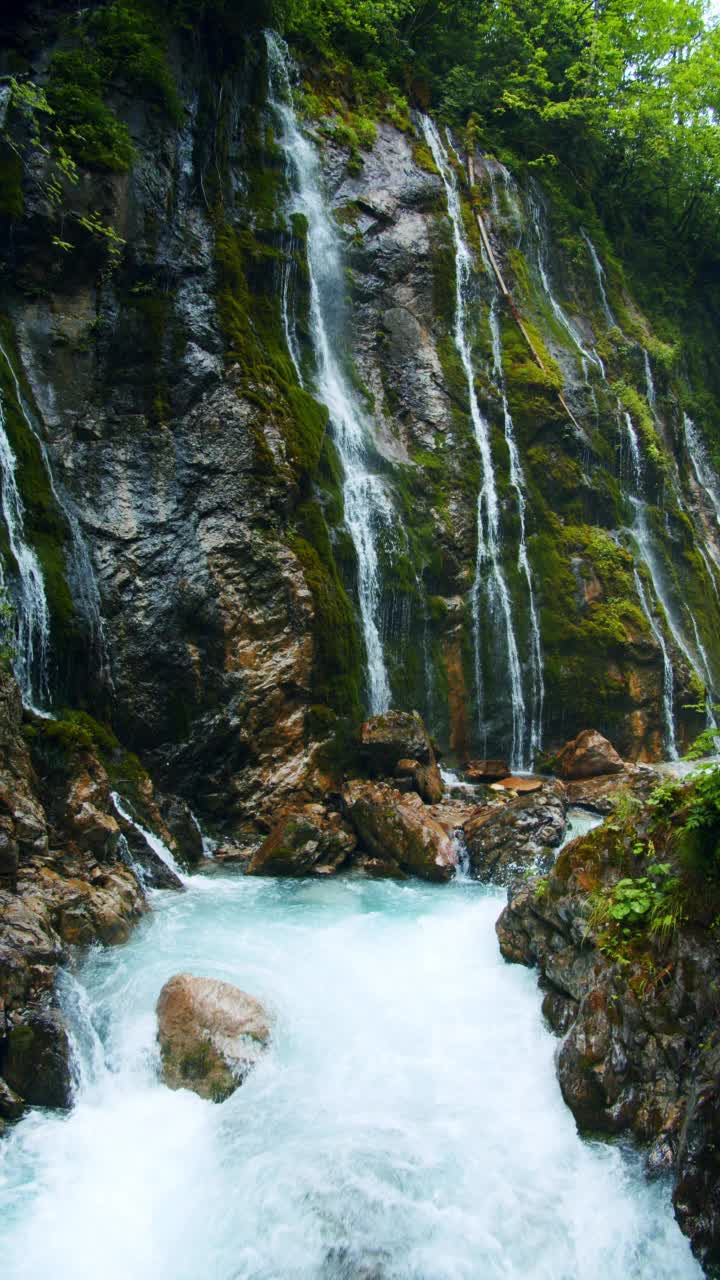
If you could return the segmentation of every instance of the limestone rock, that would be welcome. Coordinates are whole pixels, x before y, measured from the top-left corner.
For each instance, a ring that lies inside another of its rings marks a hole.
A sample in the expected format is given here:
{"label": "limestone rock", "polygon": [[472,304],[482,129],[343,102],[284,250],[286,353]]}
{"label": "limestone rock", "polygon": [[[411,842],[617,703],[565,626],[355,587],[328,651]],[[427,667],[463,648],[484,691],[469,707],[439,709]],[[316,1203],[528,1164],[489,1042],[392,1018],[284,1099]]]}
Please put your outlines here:
{"label": "limestone rock", "polygon": [[296,876],[329,874],[339,869],[348,859],[357,844],[357,837],[344,821],[339,813],[330,813],[320,804],[308,804],[298,809],[289,811],[282,816],[250,861],[247,874],[260,875],[283,875]]}
{"label": "limestone rock", "polygon": [[221,1102],[235,1091],[258,1060],[270,1040],[270,1021],[261,1003],[227,982],[180,973],[168,980],[162,988],[157,1003],[158,1037],[161,1051],[163,1080],[171,1089],[188,1088],[205,1098]]}
{"label": "limestone rock", "polygon": [[552,850],[561,842],[566,826],[567,799],[564,785],[557,780],[547,783],[538,790],[519,797],[505,805],[479,810],[465,823],[463,828],[470,861],[471,874],[486,882],[506,884],[520,871],[529,867],[547,869],[553,858]]}
{"label": "limestone rock", "polygon": [[390,857],[404,870],[429,880],[445,881],[451,878],[457,865],[457,853],[453,842],[441,825],[432,818],[417,795],[404,795],[385,783],[354,781],[347,786],[343,794],[345,808],[365,850],[376,858],[384,860]]}
{"label": "limestone rock", "polygon": [[560,777],[566,780],[573,780],[591,778],[601,775],[616,774],[624,771],[624,763],[610,742],[595,730],[588,729],[581,732],[576,738],[564,745],[557,758],[557,771]]}

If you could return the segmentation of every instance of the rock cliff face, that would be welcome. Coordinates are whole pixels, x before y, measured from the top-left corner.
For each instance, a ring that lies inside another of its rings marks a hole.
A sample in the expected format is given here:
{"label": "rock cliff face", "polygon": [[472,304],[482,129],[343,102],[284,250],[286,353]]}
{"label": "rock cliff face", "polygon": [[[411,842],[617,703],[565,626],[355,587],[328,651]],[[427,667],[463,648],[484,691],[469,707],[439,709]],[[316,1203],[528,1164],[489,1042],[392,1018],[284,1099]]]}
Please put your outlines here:
{"label": "rock cliff face", "polygon": [[717,1276],[720,1259],[717,1207],[717,1018],[718,1014],[717,879],[713,855],[714,829],[709,818],[698,841],[692,818],[698,792],[667,783],[655,791],[650,807],[624,798],[603,826],[565,846],[548,876],[510,887],[509,901],[496,926],[502,953],[508,960],[538,967],[543,994],[543,1013],[562,1040],[556,1061],[560,1088],[582,1132],[631,1136],[646,1148],[649,1174],[672,1173],[676,1216],[708,1274]]}
{"label": "rock cliff face", "polygon": [[[362,650],[356,618],[357,564],[345,530],[332,432],[290,365],[280,315],[288,273],[302,358],[310,361],[303,223],[284,214],[288,178],[266,99],[265,48],[251,25],[226,58],[210,42],[173,35],[167,48],[182,109],[169,114],[149,93],[110,93],[113,110],[129,127],[135,158],[124,173],[86,166],[65,194],[70,226],[94,210],[126,243],[109,269],[102,244],[80,227],[70,253],[60,248],[38,153],[19,175],[19,203],[2,214],[5,306],[2,396],[31,538],[43,563],[51,612],[53,702],[91,706],[171,789],[182,792],[205,818],[231,830],[265,829],[278,798],[311,802],[321,790],[313,747],[363,704]],[[665,646],[675,673],[671,696],[680,735],[693,728],[693,716],[680,710],[720,675],[707,492],[690,481],[682,427],[684,376],[633,301],[612,257],[598,280],[580,228],[491,160],[477,155],[473,196],[494,255],[545,366],[536,366],[508,307],[498,310],[501,368],[494,364],[490,315],[498,300],[467,194],[460,201],[473,258],[471,337],[480,410],[488,419],[498,492],[502,563],[508,580],[524,682],[528,683],[529,619],[518,562],[519,508],[504,415],[510,412],[525,479],[527,543],[541,623],[545,691],[544,742],[550,748],[591,721],[610,733],[625,757],[656,757],[667,739]],[[478,560],[477,509],[483,474],[454,336],[456,265],[443,185],[416,118],[396,124],[381,119],[358,153],[328,126],[318,138],[327,197],[344,235],[354,379],[374,424],[376,449],[404,532],[401,546],[381,547],[380,625],[394,705],[421,709],[441,743],[457,753],[508,747],[509,691],[501,656],[483,639],[484,731],[481,735],[471,597]],[[8,28],[9,45],[40,84],[74,38],[57,11],[30,8]],[[641,442],[658,603],[633,525],[627,417]],[[97,587],[103,629],[95,635],[71,572],[69,519],[79,522]],[[344,86],[315,83],[313,102],[334,89],[330,120],[342,120]],[[52,469],[52,489],[28,423],[28,408]],[[54,553],[45,532],[55,521],[58,531]],[[664,526],[653,504],[663,496]]]}

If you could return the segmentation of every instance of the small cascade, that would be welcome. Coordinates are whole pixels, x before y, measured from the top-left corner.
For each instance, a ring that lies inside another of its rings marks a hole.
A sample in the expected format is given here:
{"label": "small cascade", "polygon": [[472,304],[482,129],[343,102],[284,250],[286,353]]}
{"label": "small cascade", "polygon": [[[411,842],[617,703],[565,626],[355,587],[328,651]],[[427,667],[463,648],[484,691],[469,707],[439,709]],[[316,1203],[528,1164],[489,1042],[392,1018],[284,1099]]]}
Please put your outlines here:
{"label": "small cascade", "polygon": [[95,650],[100,678],[111,684],[108,654],[101,609],[99,591],[86,540],[73,504],[57,483],[43,437],[31,408],[23,392],[12,362],[5,347],[0,342],[0,355],[5,361],[14,385],[16,401],[28,429],[35,439],[40,450],[53,499],[66,520],[70,535],[70,550],[68,568],[73,600],[88,624],[92,646]]}
{"label": "small cascade", "polygon": [[477,396],[468,331],[467,302],[472,273],[472,256],[464,235],[460,198],[456,178],[438,131],[428,116],[422,116],[422,130],[445,187],[448,215],[453,231],[456,271],[455,344],[465,373],[472,425],[482,464],[482,480],[477,509],[477,556],[472,598],[474,655],[480,729],[484,730],[484,678],[481,655],[483,599],[487,599],[487,615],[490,626],[500,631],[507,662],[512,722],[511,768],[524,768],[529,752],[529,738],[521,668],[513,620],[511,597],[502,566],[500,516],[490,438],[490,427],[481,412]]}
{"label": "small cascade", "polygon": [[0,396],[0,504],[11,553],[17,568],[17,577],[11,589],[14,618],[14,669],[24,704],[34,709],[47,702],[49,695],[48,667],[50,628],[50,616],[42,571],[36,553],[26,540],[24,524],[24,509],[16,478],[16,460],[6,432],[3,400]]}
{"label": "small cascade", "polygon": [[81,1093],[100,1079],[105,1070],[105,1053],[92,1019],[92,1008],[87,989],[67,970],[62,970],[58,973],[56,988],[69,1041],[73,1100]]}
{"label": "small cascade", "polygon": [[610,328],[617,327],[617,321],[610,307],[605,286],[605,272],[594,245],[587,232],[581,228],[581,233],[589,252],[601,297],[604,314]]}
{"label": "small cascade", "polygon": [[127,803],[117,792],[111,791],[111,797],[114,807],[119,815],[139,832],[153,851],[175,875],[182,879],[183,875],[183,870],[178,864],[172,852],[158,836],[139,822],[128,808]]}
{"label": "small cascade", "polygon": [[194,813],[190,809],[190,814],[191,820],[199,835],[202,843],[203,857],[210,859],[214,858],[217,842],[210,837],[206,835]]}
{"label": "small cascade", "polygon": [[[324,196],[322,178],[317,151],[300,125],[293,105],[290,69],[293,65],[285,43],[270,31],[266,35],[269,70],[269,102],[279,126],[278,141],[285,155],[292,191],[289,213],[303,213],[308,227],[307,246],[310,287],[310,328],[316,368],[313,390],[329,410],[331,429],[342,467],[345,521],[358,557],[358,600],[367,660],[368,704],[372,714],[382,713],[390,707],[391,695],[381,636],[382,586],[379,551],[380,543],[393,544],[395,513],[385,481],[370,465],[375,451],[373,428],[346,373],[345,322],[343,302],[345,282],[339,233]],[[286,310],[285,321],[289,352],[302,383],[297,349],[293,354],[293,330]]]}

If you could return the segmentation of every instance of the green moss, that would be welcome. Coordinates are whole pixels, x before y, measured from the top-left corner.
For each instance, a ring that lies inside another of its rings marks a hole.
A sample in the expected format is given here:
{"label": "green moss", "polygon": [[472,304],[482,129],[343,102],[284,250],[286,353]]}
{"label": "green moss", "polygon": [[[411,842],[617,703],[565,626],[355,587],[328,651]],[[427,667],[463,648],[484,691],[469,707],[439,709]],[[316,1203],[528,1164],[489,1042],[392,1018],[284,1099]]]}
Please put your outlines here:
{"label": "green moss", "polygon": [[128,129],[105,104],[102,97],[105,87],[102,71],[98,62],[84,50],[78,49],[55,54],[51,63],[47,97],[61,131],[63,143],[74,160],[88,168],[113,171],[123,171],[130,167],[134,152]]}

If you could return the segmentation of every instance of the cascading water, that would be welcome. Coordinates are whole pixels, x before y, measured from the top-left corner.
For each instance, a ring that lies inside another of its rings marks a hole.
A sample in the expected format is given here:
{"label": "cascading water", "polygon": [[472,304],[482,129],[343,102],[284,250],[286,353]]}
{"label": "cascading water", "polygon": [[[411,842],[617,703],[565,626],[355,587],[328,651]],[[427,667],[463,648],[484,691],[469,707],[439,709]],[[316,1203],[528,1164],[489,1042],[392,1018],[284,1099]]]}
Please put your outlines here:
{"label": "cascading water", "polygon": [[56,481],[46,446],[34,415],[23,392],[12,362],[4,346],[0,342],[0,356],[4,359],[14,385],[16,402],[28,430],[34,437],[40,450],[53,499],[65,518],[70,535],[70,550],[68,567],[73,600],[88,624],[91,643],[96,653],[98,667],[101,678],[110,682],[109,664],[98,587],[87,544],[76,512],[72,503]]}
{"label": "cascading water", "polygon": [[512,722],[511,763],[513,768],[520,769],[527,765],[530,746],[522,674],[512,613],[512,601],[502,565],[500,517],[489,426],[482,414],[477,397],[468,330],[467,307],[472,275],[472,255],[465,239],[457,181],[441,138],[431,118],[422,116],[422,129],[445,188],[448,215],[453,231],[456,273],[455,342],[465,375],[474,434],[482,464],[482,480],[477,509],[477,557],[472,599],[475,665],[480,725],[484,729],[484,685],[481,654],[483,596],[487,598],[489,623],[500,630],[506,653]]}
{"label": "cascading water", "polygon": [[663,696],[664,744],[667,758],[674,760],[678,758],[678,754],[674,723],[674,676],[671,659],[662,629],[652,610],[642,579],[636,567],[634,567],[634,579],[637,596],[662,656],[663,664]]}
{"label": "cascading water", "polygon": [[[536,603],[532,572],[528,557],[526,535],[526,509],[525,480],[516,440],[514,426],[508,403],[502,356],[502,342],[498,315],[499,293],[496,283],[494,298],[490,308],[489,319],[492,342],[494,373],[501,397],[503,412],[504,432],[510,463],[510,481],[515,491],[519,523],[518,568],[527,584],[531,648],[530,657],[532,689],[532,713],[530,727],[530,759],[531,765],[542,744],[544,685],[543,657],[539,614]],[[490,271],[488,277],[495,281],[495,275]]]}
{"label": "cascading water", "polygon": [[[662,571],[653,544],[648,524],[644,487],[643,462],[638,437],[630,414],[625,412],[624,419],[629,447],[633,485],[635,492],[631,499],[635,514],[632,533],[638,552],[650,575],[655,595],[663,610],[667,624],[674,642],[699,680],[708,690],[712,688],[712,675],[707,656],[699,636],[694,618],[690,614],[696,638],[697,653],[693,653],[684,636],[680,622],[672,602],[664,586]],[[665,645],[661,646],[665,665],[669,662],[669,656]],[[664,686],[668,685],[669,678],[666,671]],[[711,713],[708,709],[709,723],[711,723]]]}
{"label": "cascading water", "polygon": [[605,272],[594,245],[587,232],[581,228],[581,234],[588,249],[596,278],[602,302],[603,310],[607,321],[610,328],[617,327],[617,321],[609,304],[605,283]]}
{"label": "cascading water", "polygon": [[584,378],[587,383],[587,364],[591,362],[599,371],[601,376],[605,380],[605,370],[603,362],[595,350],[587,348],[576,327],[555,296],[549,277],[547,263],[547,236],[544,228],[542,212],[539,200],[532,191],[529,196],[529,206],[536,245],[536,262],[542,286],[557,322],[565,330],[581,357]]}
{"label": "cascading water", "polygon": [[11,553],[17,569],[17,576],[12,586],[14,669],[25,705],[35,708],[42,707],[49,695],[48,672],[50,617],[43,576],[36,553],[26,540],[24,522],[24,509],[16,478],[16,460],[6,432],[4,405],[0,395],[0,501]]}
{"label": "cascading water", "polygon": [[[73,1111],[62,1115],[35,1110],[0,1142],[0,1205],[3,1275],[14,1280],[54,1277],[95,1280],[342,1280],[361,1276],[401,1280],[701,1280],[701,1271],[673,1218],[668,1184],[643,1178],[642,1157],[618,1144],[582,1141],[558,1088],[554,1064],[557,1042],[543,1025],[535,974],[501,960],[493,928],[505,892],[460,882],[445,887],[358,879],[279,881],[228,875],[189,876],[185,894],[153,893],[153,909],[122,948],[92,948],[75,978],[87,999],[70,989],[76,1050],[82,1059]],[[164,981],[182,971],[230,980],[261,999],[275,1017],[270,1049],[242,1087],[221,1106],[159,1083],[154,1007]]]}
{"label": "cascading water", "polygon": [[[392,501],[382,476],[371,469],[374,446],[373,430],[344,369],[341,346],[345,327],[343,309],[345,283],[339,233],[325,198],[317,151],[299,123],[293,104],[290,55],[284,43],[275,33],[266,33],[269,71],[269,104],[279,125],[278,141],[285,155],[292,193],[289,212],[303,214],[307,222],[307,253],[310,288],[310,328],[315,360],[314,392],[328,408],[333,436],[342,466],[345,521],[358,557],[358,598],[367,662],[368,703],[371,713],[381,713],[390,707],[391,695],[381,636],[382,587],[379,550],[380,539],[387,545],[393,543],[395,519]],[[301,381],[300,364],[287,306],[284,315],[288,348]]]}
{"label": "cascading water", "polygon": [[694,421],[688,414],[684,412],[683,419],[686,449],[697,483],[703,491],[714,513],[718,526],[720,526],[720,481],[715,473],[710,460],[706,446]]}

